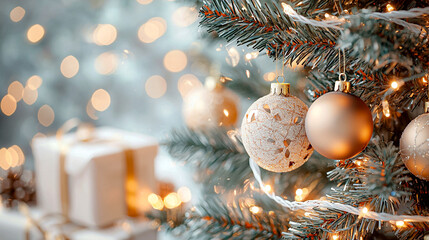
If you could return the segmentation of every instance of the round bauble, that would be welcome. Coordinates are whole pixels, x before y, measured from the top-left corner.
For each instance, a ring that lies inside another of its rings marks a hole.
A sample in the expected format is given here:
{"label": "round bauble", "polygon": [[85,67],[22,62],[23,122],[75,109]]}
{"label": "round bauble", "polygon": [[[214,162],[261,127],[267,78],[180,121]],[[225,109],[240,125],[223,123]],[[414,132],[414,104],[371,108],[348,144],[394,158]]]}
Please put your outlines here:
{"label": "round bauble", "polygon": [[325,157],[332,159],[348,159],[358,154],[365,149],[370,140],[373,130],[373,122],[371,112],[367,105],[359,98],[353,95],[339,91],[335,91],[323,95],[316,100],[310,107],[306,117],[305,123],[306,133],[309,140],[315,150]]}
{"label": "round bauble", "polygon": [[402,134],[400,141],[400,149],[401,157],[408,170],[417,177],[424,180],[429,180],[429,113],[426,113],[419,116],[409,123]]}
{"label": "round bauble", "polygon": [[203,87],[194,90],[190,92],[184,97],[183,108],[183,115],[187,126],[192,129],[197,130],[205,130],[220,127],[233,127],[236,123],[238,119],[238,111],[239,97],[233,92],[217,83],[210,82],[210,83]]}
{"label": "round bauble", "polygon": [[304,121],[308,108],[301,100],[288,94],[289,84],[280,84],[272,83],[272,93],[263,97],[254,102],[247,111],[242,123],[241,130],[243,144],[248,154],[260,167],[273,172],[286,172],[294,170],[304,164],[312,154],[313,150],[306,136],[304,125]]}

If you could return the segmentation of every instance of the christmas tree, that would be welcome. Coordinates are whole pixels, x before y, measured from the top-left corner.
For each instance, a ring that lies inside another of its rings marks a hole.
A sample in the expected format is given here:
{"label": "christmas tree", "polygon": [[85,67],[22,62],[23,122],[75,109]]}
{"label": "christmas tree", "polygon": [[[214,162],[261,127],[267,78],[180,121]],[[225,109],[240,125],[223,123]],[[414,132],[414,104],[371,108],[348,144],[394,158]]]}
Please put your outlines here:
{"label": "christmas tree", "polygon": [[[279,81],[292,78],[277,72],[270,94],[262,98],[263,81],[255,75],[245,80],[224,76],[216,84],[226,86],[255,101],[244,117],[241,129],[235,129],[224,120],[210,116],[217,126],[188,125],[190,129],[174,130],[163,143],[173,158],[193,168],[203,190],[203,199],[175,223],[158,214],[153,214],[169,232],[187,239],[427,239],[429,232],[429,176],[428,115],[424,112],[428,89],[429,46],[428,42],[429,8],[426,1],[334,1],[296,0],[284,1],[252,0],[213,0],[215,1],[191,1],[200,8],[200,28],[209,33],[205,38],[248,46],[249,50],[267,54],[277,66],[301,65],[307,85],[303,88],[292,82],[290,86]],[[224,116],[229,117],[232,113],[224,107]],[[201,104],[213,104],[214,98],[209,102],[200,99]],[[310,103],[309,111],[302,101]]]}

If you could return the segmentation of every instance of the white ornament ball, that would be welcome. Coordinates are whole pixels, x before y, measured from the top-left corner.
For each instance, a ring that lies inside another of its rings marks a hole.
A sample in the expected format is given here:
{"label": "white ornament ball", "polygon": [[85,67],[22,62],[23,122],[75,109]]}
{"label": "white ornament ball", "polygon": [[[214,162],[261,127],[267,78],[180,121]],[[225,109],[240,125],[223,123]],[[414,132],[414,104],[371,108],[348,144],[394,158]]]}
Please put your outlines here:
{"label": "white ornament ball", "polygon": [[234,127],[238,119],[239,109],[238,111],[239,98],[235,93],[217,83],[211,83],[212,85],[206,83],[206,86],[193,90],[185,96],[183,104],[183,115],[187,126],[192,129],[197,130],[204,130],[222,127],[231,128],[229,127]]}
{"label": "white ornament ball", "polygon": [[408,170],[417,177],[424,180],[429,181],[429,113],[426,113],[419,116],[409,123],[403,132],[400,141],[400,150],[402,159]]}
{"label": "white ornament ball", "polygon": [[[288,94],[289,85],[274,83],[272,85],[272,93],[259,99],[250,106],[242,122],[241,131],[243,144],[248,154],[260,167],[273,172],[289,172],[301,166],[308,160],[312,153],[313,149],[308,140],[306,135],[304,121],[308,108],[302,101],[295,97]],[[283,89],[285,91],[280,94],[278,93]]]}

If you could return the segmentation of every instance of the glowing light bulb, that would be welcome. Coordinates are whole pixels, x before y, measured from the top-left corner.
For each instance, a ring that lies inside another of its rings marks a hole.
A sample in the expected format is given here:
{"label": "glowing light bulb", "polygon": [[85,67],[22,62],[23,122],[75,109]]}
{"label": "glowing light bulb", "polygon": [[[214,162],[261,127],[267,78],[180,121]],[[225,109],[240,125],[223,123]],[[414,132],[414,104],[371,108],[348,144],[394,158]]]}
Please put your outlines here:
{"label": "glowing light bulb", "polygon": [[264,191],[269,192],[271,192],[272,188],[270,185],[265,185],[264,187]]}
{"label": "glowing light bulb", "polygon": [[257,206],[253,206],[248,209],[254,214],[258,214],[257,213],[261,212],[261,208]]}
{"label": "glowing light bulb", "polygon": [[366,207],[362,208],[362,212],[363,214],[367,214],[369,210],[367,209],[369,208]]}
{"label": "glowing light bulb", "polygon": [[293,8],[289,5],[285,3],[280,4],[282,5],[284,13],[288,14],[289,15],[295,15],[297,14]]}
{"label": "glowing light bulb", "polygon": [[296,191],[296,195],[299,196],[301,196],[303,194],[303,190],[301,189],[297,189]]}
{"label": "glowing light bulb", "polygon": [[332,238],[334,240],[338,240],[339,238],[340,237],[336,234],[337,235],[333,235]]}
{"label": "glowing light bulb", "polygon": [[384,113],[385,117],[390,117],[391,114],[390,113],[389,104],[387,100],[383,100],[382,103],[383,111],[383,115]]}
{"label": "glowing light bulb", "polygon": [[426,77],[422,77],[422,81],[423,83],[427,83],[427,78]]}
{"label": "glowing light bulb", "polygon": [[404,226],[405,225],[404,221],[397,221],[396,224],[397,228],[398,226],[399,228]]}
{"label": "glowing light bulb", "polygon": [[386,8],[388,12],[394,11],[395,9],[395,7],[389,3],[389,4],[386,5]]}
{"label": "glowing light bulb", "polygon": [[394,80],[391,84],[391,87],[395,90],[399,88],[399,84],[395,81]]}

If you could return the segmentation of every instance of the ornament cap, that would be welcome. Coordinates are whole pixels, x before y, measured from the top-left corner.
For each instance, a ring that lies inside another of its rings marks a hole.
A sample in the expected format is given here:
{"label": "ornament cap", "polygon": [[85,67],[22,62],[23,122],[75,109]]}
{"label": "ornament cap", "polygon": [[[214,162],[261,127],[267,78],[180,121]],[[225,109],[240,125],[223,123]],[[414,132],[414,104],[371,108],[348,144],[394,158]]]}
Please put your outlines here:
{"label": "ornament cap", "polygon": [[271,89],[270,94],[284,96],[289,96],[290,92],[290,84],[288,83],[271,83]]}
{"label": "ornament cap", "polygon": [[347,93],[351,92],[350,91],[350,82],[346,81],[336,81],[335,84],[335,91],[339,91]]}
{"label": "ornament cap", "polygon": [[426,101],[425,104],[425,113],[429,113],[429,101]]}

